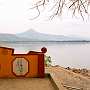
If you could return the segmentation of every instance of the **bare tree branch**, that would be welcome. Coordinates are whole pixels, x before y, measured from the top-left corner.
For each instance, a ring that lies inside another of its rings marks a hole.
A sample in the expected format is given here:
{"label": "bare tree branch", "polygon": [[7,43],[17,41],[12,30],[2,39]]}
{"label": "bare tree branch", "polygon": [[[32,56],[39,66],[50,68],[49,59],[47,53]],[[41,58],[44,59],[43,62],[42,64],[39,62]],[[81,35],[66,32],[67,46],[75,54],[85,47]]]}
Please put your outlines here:
{"label": "bare tree branch", "polygon": [[[73,13],[72,13],[75,17],[76,12],[78,12],[78,15],[79,13],[84,21],[84,14],[90,15],[89,14],[88,10],[90,9],[88,9],[90,5],[90,0],[66,0],[68,1],[64,0],[54,0],[55,4],[52,6],[51,11],[55,10],[54,11],[53,13],[50,17],[52,20],[55,16],[59,15],[62,15],[63,12],[65,7],[72,10]],[[36,3],[32,9],[35,8],[37,9],[38,13],[37,17],[35,17],[35,18],[39,17],[40,13],[39,7],[43,6],[44,8],[45,4],[46,6],[48,2],[49,4],[49,0],[41,0],[37,2]],[[68,3],[67,4],[67,2],[68,2]],[[69,5],[69,6],[68,7],[68,5]]]}

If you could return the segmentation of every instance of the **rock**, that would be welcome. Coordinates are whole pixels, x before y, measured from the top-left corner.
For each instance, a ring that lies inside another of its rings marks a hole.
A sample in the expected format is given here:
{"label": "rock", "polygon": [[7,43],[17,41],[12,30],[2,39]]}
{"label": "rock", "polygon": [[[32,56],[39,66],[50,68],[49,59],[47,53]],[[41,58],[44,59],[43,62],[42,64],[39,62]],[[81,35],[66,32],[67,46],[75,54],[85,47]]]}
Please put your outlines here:
{"label": "rock", "polygon": [[71,70],[71,68],[69,67],[67,67],[64,69]]}

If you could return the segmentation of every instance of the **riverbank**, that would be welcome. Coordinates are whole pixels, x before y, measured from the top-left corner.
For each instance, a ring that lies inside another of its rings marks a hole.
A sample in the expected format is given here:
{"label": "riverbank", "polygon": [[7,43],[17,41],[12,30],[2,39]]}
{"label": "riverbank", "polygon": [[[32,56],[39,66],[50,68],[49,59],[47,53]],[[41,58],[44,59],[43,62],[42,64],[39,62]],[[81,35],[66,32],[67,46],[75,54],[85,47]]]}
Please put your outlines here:
{"label": "riverbank", "polygon": [[46,67],[46,73],[50,73],[52,77],[59,89],[60,90],[90,90],[90,78],[86,76],[79,74],[81,73],[76,73],[71,70],[68,70],[62,67],[58,66],[54,67]]}
{"label": "riverbank", "polygon": [[65,68],[66,69],[73,72],[84,76],[90,79],[90,70],[89,70],[85,68],[80,69],[76,68],[72,68],[69,67]]}

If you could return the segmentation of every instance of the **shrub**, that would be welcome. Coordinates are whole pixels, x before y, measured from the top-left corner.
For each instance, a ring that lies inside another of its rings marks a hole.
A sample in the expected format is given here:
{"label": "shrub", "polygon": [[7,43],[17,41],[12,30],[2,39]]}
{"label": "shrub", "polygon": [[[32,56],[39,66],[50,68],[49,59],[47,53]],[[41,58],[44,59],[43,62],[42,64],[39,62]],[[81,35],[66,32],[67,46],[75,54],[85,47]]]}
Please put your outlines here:
{"label": "shrub", "polygon": [[51,58],[50,56],[45,56],[45,66],[51,66],[52,63]]}

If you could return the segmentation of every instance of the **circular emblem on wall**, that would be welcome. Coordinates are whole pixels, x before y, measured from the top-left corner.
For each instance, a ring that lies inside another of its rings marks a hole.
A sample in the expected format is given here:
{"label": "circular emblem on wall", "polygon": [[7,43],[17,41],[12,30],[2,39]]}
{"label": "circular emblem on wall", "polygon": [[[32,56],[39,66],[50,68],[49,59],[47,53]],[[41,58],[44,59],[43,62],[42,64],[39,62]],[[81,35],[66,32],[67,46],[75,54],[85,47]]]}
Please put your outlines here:
{"label": "circular emblem on wall", "polygon": [[28,72],[29,71],[28,68],[29,67],[28,64],[29,64],[28,60],[24,59],[26,58],[21,58],[17,57],[19,58],[15,58],[13,62],[13,73],[17,76],[25,76]]}

